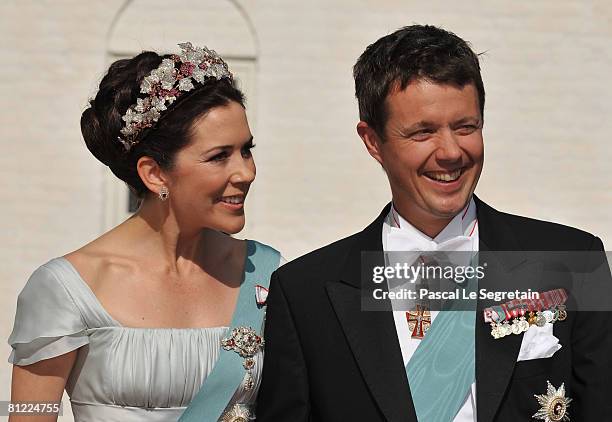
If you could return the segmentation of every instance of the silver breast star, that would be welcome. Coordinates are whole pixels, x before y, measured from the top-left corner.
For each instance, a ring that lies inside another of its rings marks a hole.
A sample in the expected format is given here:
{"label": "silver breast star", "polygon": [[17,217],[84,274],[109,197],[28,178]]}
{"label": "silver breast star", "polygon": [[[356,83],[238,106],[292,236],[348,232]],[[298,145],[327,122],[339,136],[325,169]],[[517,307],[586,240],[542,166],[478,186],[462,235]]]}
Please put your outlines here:
{"label": "silver breast star", "polygon": [[532,417],[547,422],[551,422],[570,421],[568,410],[569,404],[572,400],[571,398],[565,398],[565,392],[564,383],[557,389],[547,380],[547,393],[540,395],[534,395],[541,407]]}

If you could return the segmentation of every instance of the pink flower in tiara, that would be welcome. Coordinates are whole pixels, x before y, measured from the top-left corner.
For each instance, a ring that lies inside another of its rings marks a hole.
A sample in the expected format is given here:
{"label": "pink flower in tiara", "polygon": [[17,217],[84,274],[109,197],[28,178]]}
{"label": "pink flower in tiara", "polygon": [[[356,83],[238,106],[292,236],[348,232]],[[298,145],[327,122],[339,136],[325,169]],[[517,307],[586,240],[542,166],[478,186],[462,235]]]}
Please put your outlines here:
{"label": "pink flower in tiara", "polygon": [[193,69],[196,67],[193,63],[183,63],[180,68],[180,73],[184,76],[192,76]]}

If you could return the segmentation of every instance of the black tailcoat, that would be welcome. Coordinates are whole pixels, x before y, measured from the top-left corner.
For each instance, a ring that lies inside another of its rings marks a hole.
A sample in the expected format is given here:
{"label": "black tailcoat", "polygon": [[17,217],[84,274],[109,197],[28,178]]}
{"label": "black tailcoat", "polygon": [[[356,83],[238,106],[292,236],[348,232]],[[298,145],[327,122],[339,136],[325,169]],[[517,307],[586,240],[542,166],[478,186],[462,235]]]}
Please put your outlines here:
{"label": "black tailcoat", "polygon": [[[382,224],[391,204],[384,208],[379,217],[361,232],[310,253],[283,266],[272,275],[265,328],[265,356],[262,381],[258,401],[257,414],[259,422],[354,421],[417,422],[394,323],[392,312],[365,312],[361,310],[361,251],[382,251]],[[609,312],[570,312],[566,321],[554,323],[554,334],[563,346],[552,357],[516,362],[523,335],[512,335],[496,340],[490,335],[491,327],[484,322],[482,312],[478,312],[476,322],[476,394],[478,422],[530,421],[532,416],[540,407],[533,395],[546,393],[547,380],[557,387],[564,383],[567,396],[573,399],[568,410],[572,421],[612,421],[611,317]],[[602,251],[603,246],[599,238],[574,228],[502,213],[475,198],[479,229],[479,251]],[[514,256],[499,262],[500,273],[512,275],[508,282],[519,277],[538,278],[542,273],[542,266]],[[609,270],[605,276],[610,281]]]}

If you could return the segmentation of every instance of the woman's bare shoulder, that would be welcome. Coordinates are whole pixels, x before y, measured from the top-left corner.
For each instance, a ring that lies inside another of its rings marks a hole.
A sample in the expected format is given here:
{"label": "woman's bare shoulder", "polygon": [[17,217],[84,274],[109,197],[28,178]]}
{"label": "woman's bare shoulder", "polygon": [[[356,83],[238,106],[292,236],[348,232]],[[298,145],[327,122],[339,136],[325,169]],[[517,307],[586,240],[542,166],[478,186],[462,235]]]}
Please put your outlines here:
{"label": "woman's bare shoulder", "polygon": [[94,290],[102,282],[108,279],[115,280],[119,278],[123,278],[127,274],[134,271],[135,267],[134,253],[128,246],[130,242],[118,233],[110,231],[78,249],[66,254],[64,257],[80,274],[83,280]]}

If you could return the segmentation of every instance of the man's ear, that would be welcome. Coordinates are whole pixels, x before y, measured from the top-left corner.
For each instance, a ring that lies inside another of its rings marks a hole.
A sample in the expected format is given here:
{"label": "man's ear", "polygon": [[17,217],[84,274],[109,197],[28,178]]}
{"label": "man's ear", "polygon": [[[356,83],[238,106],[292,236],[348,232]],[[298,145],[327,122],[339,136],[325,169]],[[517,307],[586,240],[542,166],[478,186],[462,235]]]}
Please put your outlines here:
{"label": "man's ear", "polygon": [[162,186],[168,187],[167,177],[163,172],[158,163],[153,158],[146,156],[142,156],[137,163],[137,171],[142,181],[149,190],[155,194],[159,194]]}
{"label": "man's ear", "polygon": [[380,149],[382,144],[382,141],[374,129],[368,125],[369,124],[363,121],[359,121],[356,128],[358,133],[370,155],[375,159],[384,167],[381,153]]}

